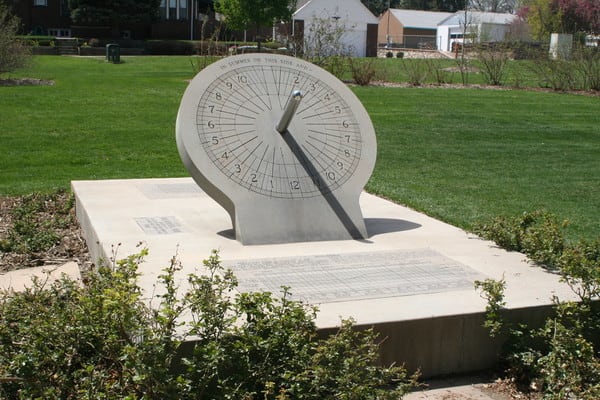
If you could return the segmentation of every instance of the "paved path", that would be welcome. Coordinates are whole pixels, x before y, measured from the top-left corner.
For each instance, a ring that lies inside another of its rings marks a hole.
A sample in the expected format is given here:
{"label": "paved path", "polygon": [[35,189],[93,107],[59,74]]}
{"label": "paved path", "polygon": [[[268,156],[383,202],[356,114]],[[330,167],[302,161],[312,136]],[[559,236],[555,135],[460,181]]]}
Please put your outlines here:
{"label": "paved path", "polygon": [[487,377],[475,376],[465,376],[463,377],[437,379],[424,382],[428,385],[425,389],[413,392],[403,397],[403,400],[512,400],[513,398],[507,394],[492,390],[489,386],[493,381]]}

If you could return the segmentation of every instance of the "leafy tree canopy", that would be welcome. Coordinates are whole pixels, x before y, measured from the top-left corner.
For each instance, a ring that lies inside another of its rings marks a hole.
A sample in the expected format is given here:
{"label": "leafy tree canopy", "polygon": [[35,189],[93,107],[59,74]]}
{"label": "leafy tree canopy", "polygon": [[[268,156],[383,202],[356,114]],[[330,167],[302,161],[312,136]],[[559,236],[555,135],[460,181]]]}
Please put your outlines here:
{"label": "leafy tree canopy", "polygon": [[76,24],[92,26],[106,26],[117,27],[123,23],[140,22],[151,22],[157,19],[159,15],[160,0],[68,0],[68,4],[71,11],[71,19]]}
{"label": "leafy tree canopy", "polygon": [[295,11],[297,0],[215,0],[214,5],[216,11],[224,15],[229,28],[241,30],[250,27],[258,28],[272,25],[274,21],[289,21],[293,12]]}
{"label": "leafy tree canopy", "polygon": [[399,0],[397,8],[408,9],[420,10],[433,11],[440,11],[453,12],[461,10],[465,8],[466,0]]}
{"label": "leafy tree canopy", "polygon": [[585,33],[600,34],[600,2],[597,0],[527,0],[524,6],[518,10],[518,14],[522,17],[527,20],[532,30],[534,37],[538,39],[547,39],[550,34],[554,32],[561,33],[576,33],[581,32]]}
{"label": "leafy tree canopy", "polygon": [[470,8],[479,11],[483,11],[501,13],[512,13],[518,8],[518,4],[519,0],[470,0]]}
{"label": "leafy tree canopy", "polygon": [[[360,0],[376,17],[380,15],[388,9],[388,0]],[[393,8],[397,5],[398,1],[389,1],[389,8]]]}

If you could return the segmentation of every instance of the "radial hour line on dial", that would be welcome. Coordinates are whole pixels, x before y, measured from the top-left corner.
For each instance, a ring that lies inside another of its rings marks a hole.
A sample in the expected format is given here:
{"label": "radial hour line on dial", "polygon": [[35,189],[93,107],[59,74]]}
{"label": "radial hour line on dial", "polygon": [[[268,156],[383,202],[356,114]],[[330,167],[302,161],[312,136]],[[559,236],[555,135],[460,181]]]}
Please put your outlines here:
{"label": "radial hour line on dial", "polygon": [[260,171],[261,166],[267,153],[269,148],[269,144],[268,143],[265,147],[265,149],[261,157],[258,165],[256,169],[257,172],[262,174],[265,175],[265,173]]}
{"label": "radial hour line on dial", "polygon": [[[236,91],[232,94],[227,97],[227,102],[230,102],[238,106],[246,109],[251,112],[257,113],[257,111],[251,109],[244,105],[244,100],[245,101],[251,104],[262,112],[266,110],[258,104],[252,100],[257,97],[255,93],[254,96],[246,90],[244,87],[240,86],[241,91]],[[261,101],[268,109],[268,106],[262,100]],[[234,100],[238,100],[241,102],[237,104]]]}
{"label": "radial hour line on dial", "polygon": [[[230,103],[240,108],[242,108],[256,115],[260,112],[264,112],[264,110],[259,106],[253,103],[247,98],[243,96],[241,97],[248,102],[249,102],[259,109],[259,111],[250,108],[246,106],[244,102],[236,102],[231,99],[232,95],[231,97],[227,99],[228,103]],[[229,106],[228,104],[224,104],[221,111],[227,107],[228,109],[235,110],[235,108]],[[238,100],[240,99],[236,98],[234,99]]]}
{"label": "radial hour line on dial", "polygon": [[222,110],[221,112],[222,114],[226,114],[234,116],[238,116],[244,118],[250,119],[254,119],[255,121],[257,113],[255,113],[252,115],[248,115],[237,113],[233,111],[228,111]]}
{"label": "radial hour line on dial", "polygon": [[[298,115],[299,115],[309,110],[312,110],[313,106],[320,103],[320,100],[313,95],[310,96],[315,99],[314,100],[311,104],[310,101],[311,99],[309,98],[303,108],[299,111],[298,110]],[[307,117],[303,117],[304,120]]]}
{"label": "radial hour line on dial", "polygon": [[311,132],[320,135],[341,139],[343,139],[344,135],[340,135],[334,134],[330,132],[326,131],[319,131],[312,129],[308,129],[308,132]]}
{"label": "radial hour line on dial", "polygon": [[[318,153],[329,159],[330,163],[332,163],[337,159],[326,153],[322,150],[313,144],[309,142],[306,144],[309,145],[313,147]],[[313,156],[313,157],[318,163],[319,158]],[[337,151],[335,154],[337,155]]]}
{"label": "radial hour line on dial", "polygon": [[[247,84],[249,85],[245,85],[245,87],[250,89],[250,90],[254,95],[257,98],[263,103],[268,110],[270,110],[272,109],[272,105],[265,102],[263,98],[265,95],[266,94],[258,93],[255,89],[255,85],[253,85]],[[245,92],[248,93],[248,91]]]}
{"label": "radial hour line on dial", "polygon": [[254,137],[250,139],[243,143],[241,143],[237,146],[236,147],[229,150],[231,152],[233,152],[242,147],[246,145],[252,141],[258,138],[258,136],[254,136]]}
{"label": "radial hour line on dial", "polygon": [[[319,171],[315,168],[314,164],[308,160],[307,161],[307,167],[309,167],[313,170],[311,174],[317,175],[317,177],[322,178],[320,175]],[[313,159],[320,169],[323,171],[326,169],[326,166],[324,165],[323,164],[319,158],[314,158],[316,157],[312,156]],[[304,149],[310,154],[312,154],[306,148]]]}
{"label": "radial hour line on dial", "polygon": [[241,160],[241,164],[244,164],[244,166],[249,157],[252,156],[257,149],[265,142],[261,141],[255,146],[243,160]]}
{"label": "radial hour line on dial", "polygon": [[[309,136],[309,138],[327,147],[331,147],[337,150],[337,145],[333,144],[315,137],[313,137]],[[310,143],[308,140],[306,141],[309,143]]]}

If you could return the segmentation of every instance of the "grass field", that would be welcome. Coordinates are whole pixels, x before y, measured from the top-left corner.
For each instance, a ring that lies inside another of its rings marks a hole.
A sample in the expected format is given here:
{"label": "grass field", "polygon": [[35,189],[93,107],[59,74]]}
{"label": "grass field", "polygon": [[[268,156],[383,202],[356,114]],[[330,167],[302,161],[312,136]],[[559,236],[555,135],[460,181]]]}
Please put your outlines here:
{"label": "grass field", "polygon": [[[570,237],[597,238],[600,233],[600,97],[514,90],[438,89],[360,87],[354,89],[370,113],[378,135],[378,162],[367,189],[466,229],[475,222],[499,215],[511,215],[543,208],[571,221]],[[124,57],[124,64],[114,65],[95,58],[45,57],[36,57],[32,66],[13,75],[55,80],[55,86],[0,87],[0,195],[19,194],[69,187],[70,180],[187,176],[175,147],[175,122],[178,105],[187,83],[194,73],[189,57]]]}

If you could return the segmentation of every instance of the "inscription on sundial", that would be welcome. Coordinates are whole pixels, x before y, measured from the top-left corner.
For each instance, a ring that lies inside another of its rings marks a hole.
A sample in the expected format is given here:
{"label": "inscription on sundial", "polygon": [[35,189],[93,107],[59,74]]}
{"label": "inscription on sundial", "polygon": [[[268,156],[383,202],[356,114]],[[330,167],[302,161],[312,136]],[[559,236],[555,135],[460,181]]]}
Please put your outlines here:
{"label": "inscription on sundial", "polygon": [[137,187],[148,199],[159,199],[182,198],[196,196],[204,193],[195,183],[191,182],[189,183],[173,183],[151,184],[142,184]]}
{"label": "inscription on sundial", "polygon": [[293,297],[312,303],[325,303],[376,298],[394,297],[459,290],[472,289],[474,280],[484,278],[480,273],[431,249],[419,249],[415,250],[389,251],[346,254],[336,254],[301,257],[273,258],[256,260],[234,261],[223,263],[233,270],[239,280],[239,290],[243,292],[263,290],[278,294],[283,286],[289,286]]}
{"label": "inscription on sundial", "polygon": [[184,232],[183,228],[177,218],[173,216],[164,216],[162,217],[139,217],[134,219],[137,224],[146,234],[153,235],[166,235]]}

